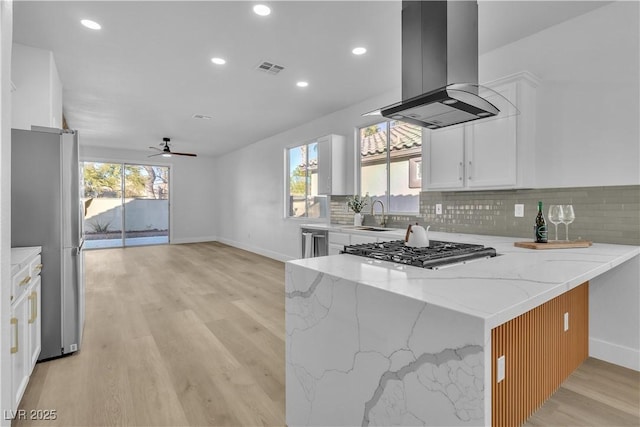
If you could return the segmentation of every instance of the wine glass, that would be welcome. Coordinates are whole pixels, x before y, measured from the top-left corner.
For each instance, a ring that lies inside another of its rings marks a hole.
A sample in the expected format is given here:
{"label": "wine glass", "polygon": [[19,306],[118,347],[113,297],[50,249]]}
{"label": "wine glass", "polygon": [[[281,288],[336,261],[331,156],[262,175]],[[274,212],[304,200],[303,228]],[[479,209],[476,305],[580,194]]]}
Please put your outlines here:
{"label": "wine glass", "polygon": [[573,222],[575,218],[575,214],[572,205],[563,205],[562,208],[563,213],[561,222],[565,224],[566,228],[566,240],[569,241],[568,232],[568,225],[572,223]]}
{"label": "wine glass", "polygon": [[555,240],[558,241],[558,224],[562,222],[563,214],[563,209],[562,205],[550,205],[548,215],[549,221],[554,224],[555,228]]}

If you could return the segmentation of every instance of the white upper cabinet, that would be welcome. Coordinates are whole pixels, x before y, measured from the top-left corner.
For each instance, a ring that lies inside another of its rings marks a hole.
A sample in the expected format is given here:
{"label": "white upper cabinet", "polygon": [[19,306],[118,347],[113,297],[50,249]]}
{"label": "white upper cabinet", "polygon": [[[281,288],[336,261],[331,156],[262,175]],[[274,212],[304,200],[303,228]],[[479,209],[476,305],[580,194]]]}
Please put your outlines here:
{"label": "white upper cabinet", "polygon": [[30,130],[32,125],[58,128],[62,128],[63,105],[62,98],[63,89],[54,58],[53,53],[50,51],[14,43],[12,47],[12,83],[15,88],[12,92],[12,128]]}
{"label": "white upper cabinet", "polygon": [[[529,73],[523,72],[483,85],[496,92],[482,95],[500,110],[500,114],[493,118],[481,120],[439,130],[425,132],[425,142],[423,146],[423,157],[428,168],[423,174],[423,189],[427,191],[492,189],[499,188],[526,188],[534,185],[535,157],[534,143],[535,115],[535,89],[539,80]],[[517,111],[506,100],[516,106]]]}
{"label": "white upper cabinet", "polygon": [[347,148],[346,137],[332,134],[317,139],[318,147],[318,167],[317,171],[318,183],[318,195],[344,195],[350,193],[351,189],[347,180],[347,172],[346,168],[347,158]]}
{"label": "white upper cabinet", "polygon": [[435,131],[428,131],[423,133],[423,140],[426,134],[430,134],[427,138],[426,147],[423,143],[423,162],[426,166],[423,170],[423,188],[428,189],[458,189],[464,187],[465,183],[464,178],[464,159],[465,146],[464,134],[465,130],[463,125],[458,125]]}

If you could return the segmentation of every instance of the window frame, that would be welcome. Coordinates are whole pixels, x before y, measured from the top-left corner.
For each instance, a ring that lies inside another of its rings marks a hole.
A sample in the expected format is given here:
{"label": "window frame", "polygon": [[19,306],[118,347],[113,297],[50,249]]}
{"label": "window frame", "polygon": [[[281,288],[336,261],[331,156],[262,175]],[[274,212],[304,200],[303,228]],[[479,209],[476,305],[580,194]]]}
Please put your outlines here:
{"label": "window frame", "polygon": [[[317,195],[312,197],[324,197],[326,201],[325,215],[317,217],[308,217],[309,207],[308,203],[310,194],[309,194],[311,183],[307,182],[305,186],[305,204],[306,202],[305,216],[293,216],[289,215],[291,210],[290,201],[290,155],[289,157],[290,150],[304,146],[308,146],[315,143],[319,144],[319,138],[314,138],[304,142],[292,144],[285,147],[283,151],[284,159],[284,189],[283,193],[284,201],[283,205],[284,209],[283,214],[284,219],[296,221],[315,222],[326,222],[329,217],[329,213],[330,209],[328,196],[324,195]],[[309,152],[307,148],[306,153],[307,158],[305,160],[308,164]]]}
{"label": "window frame", "polygon": [[[391,172],[390,130],[391,128],[390,123],[393,121],[401,122],[398,120],[388,119],[381,117],[376,120],[369,121],[354,128],[355,151],[354,155],[356,167],[356,186],[358,194],[362,194],[361,175],[362,170],[361,139],[361,130],[370,126],[386,123],[387,129],[386,154],[386,187],[384,204],[385,208],[385,215],[397,215],[414,216],[420,214],[420,205],[417,211],[393,211],[389,210],[390,206]],[[423,162],[424,146],[424,128],[421,128],[421,162]],[[422,179],[420,179],[420,185],[415,187],[408,186],[410,188],[420,188],[420,194],[422,191]],[[411,171],[411,160],[409,166],[409,174]],[[411,183],[411,177],[409,176],[409,183]],[[422,169],[420,173],[425,173]]]}

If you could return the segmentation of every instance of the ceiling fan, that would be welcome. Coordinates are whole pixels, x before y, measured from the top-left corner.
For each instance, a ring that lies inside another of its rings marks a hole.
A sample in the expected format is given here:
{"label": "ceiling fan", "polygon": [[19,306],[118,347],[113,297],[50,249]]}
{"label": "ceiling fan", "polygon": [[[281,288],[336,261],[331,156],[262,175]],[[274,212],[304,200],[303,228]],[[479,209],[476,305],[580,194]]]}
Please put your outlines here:
{"label": "ceiling fan", "polygon": [[[159,151],[159,153],[154,154],[147,156],[150,157],[158,156],[160,155],[164,157],[170,157],[173,155],[184,156],[197,157],[197,154],[190,153],[186,153],[172,152],[169,147],[170,138],[164,136],[163,141],[165,146],[161,149],[151,146],[148,148]],[[162,143],[158,145],[163,145]]]}

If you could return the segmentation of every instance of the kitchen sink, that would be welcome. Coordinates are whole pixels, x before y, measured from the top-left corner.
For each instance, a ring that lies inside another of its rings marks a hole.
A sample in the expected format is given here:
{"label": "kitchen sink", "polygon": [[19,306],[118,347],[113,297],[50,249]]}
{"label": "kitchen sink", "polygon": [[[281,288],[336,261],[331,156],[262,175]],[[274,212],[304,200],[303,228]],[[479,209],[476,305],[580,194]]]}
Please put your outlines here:
{"label": "kitchen sink", "polygon": [[383,232],[386,231],[391,231],[394,229],[386,228],[382,228],[367,226],[356,226],[352,228],[356,230],[369,231]]}

